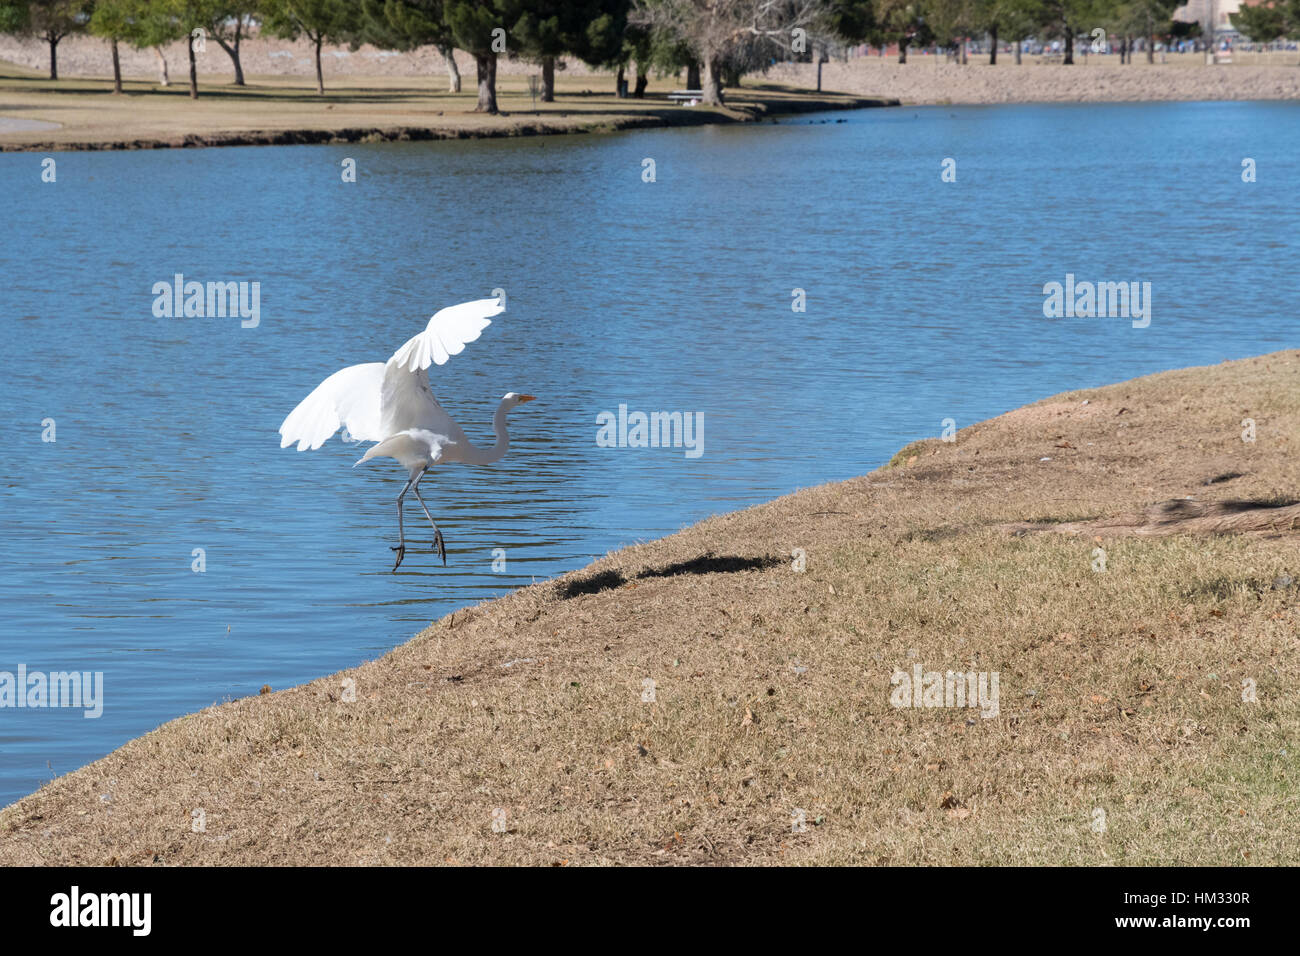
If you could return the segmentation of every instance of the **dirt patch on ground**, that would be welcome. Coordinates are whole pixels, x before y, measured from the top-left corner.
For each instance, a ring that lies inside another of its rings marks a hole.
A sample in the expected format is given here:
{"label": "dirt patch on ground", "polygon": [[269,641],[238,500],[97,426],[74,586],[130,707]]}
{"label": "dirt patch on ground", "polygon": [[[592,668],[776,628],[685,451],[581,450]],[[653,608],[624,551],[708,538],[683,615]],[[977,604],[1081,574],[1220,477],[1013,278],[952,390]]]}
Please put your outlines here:
{"label": "dirt patch on ground", "polygon": [[[892,465],[848,482],[814,488],[609,555],[592,566],[441,619],[382,659],[300,686],[183,716],[0,813],[0,864],[509,864],[748,863],[1275,865],[1300,861],[1300,638],[1300,534],[1281,524],[1266,533],[1135,534],[1105,521],[1131,514],[1139,524],[1228,520],[1271,502],[1277,518],[1300,483],[1300,352],[1287,352],[1069,394],[904,450]],[[916,673],[999,677],[996,706],[899,693]],[[1083,521],[1088,534],[1006,534],[1007,523],[1060,528]],[[1253,441],[1242,441],[1244,417],[1258,423]]]}

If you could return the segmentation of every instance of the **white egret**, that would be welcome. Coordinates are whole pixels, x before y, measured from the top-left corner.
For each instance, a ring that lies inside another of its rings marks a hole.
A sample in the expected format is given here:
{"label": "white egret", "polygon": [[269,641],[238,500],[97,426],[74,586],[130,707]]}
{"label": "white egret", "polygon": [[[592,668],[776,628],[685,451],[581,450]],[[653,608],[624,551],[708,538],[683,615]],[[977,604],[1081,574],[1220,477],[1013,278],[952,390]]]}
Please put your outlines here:
{"label": "white egret", "polygon": [[505,416],[517,405],[534,400],[534,396],[510,392],[504,395],[493,418],[496,443],[487,449],[474,446],[433,395],[426,370],[430,364],[441,365],[462,352],[466,344],[478,339],[492,317],[505,310],[497,299],[483,299],[444,308],[432,316],[425,330],[408,340],[386,363],[368,363],[344,368],[327,377],[286,418],[279,429],[282,449],[296,442],[298,451],[317,449],[342,426],[357,440],[376,442],[356,464],[380,457],[392,457],[408,469],[408,479],[397,499],[399,542],[394,571],[401,565],[405,552],[402,505],[407,492],[413,490],[434,531],[434,544],[445,567],[446,553],[443,537],[419,491],[419,482],[433,465],[445,462],[489,464],[501,459],[510,448]]}

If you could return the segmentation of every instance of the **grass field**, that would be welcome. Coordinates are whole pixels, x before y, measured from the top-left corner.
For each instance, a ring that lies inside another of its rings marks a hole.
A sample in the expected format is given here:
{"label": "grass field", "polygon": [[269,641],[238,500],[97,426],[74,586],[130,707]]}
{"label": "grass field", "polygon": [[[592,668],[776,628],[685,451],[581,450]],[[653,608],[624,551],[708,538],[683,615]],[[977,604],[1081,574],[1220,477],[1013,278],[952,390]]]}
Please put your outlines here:
{"label": "grass field", "polygon": [[885,101],[837,94],[819,95],[769,84],[731,91],[727,108],[675,106],[664,95],[679,86],[670,79],[651,83],[646,100],[615,97],[609,77],[557,77],[557,102],[533,104],[525,76],[503,75],[498,80],[499,116],[475,113],[476,89],[471,75],[458,95],[445,92],[445,78],[343,77],[333,79],[324,96],[318,95],[309,77],[250,76],[246,87],[235,87],[226,75],[200,76],[200,98],[191,100],[187,83],[174,81],[165,88],[152,81],[125,80],[123,95],[113,95],[110,80],[77,78],[54,81],[15,66],[0,64],[0,115],[60,124],[56,130],[32,130],[0,134],[0,149],[131,148],[192,145],[238,145],[244,143],[523,135],[746,121],[793,112],[885,105]]}
{"label": "grass field", "polygon": [[[607,556],[593,566],[437,621],[391,655],[304,686],[228,703],[174,721],[8,808],[0,817],[0,864],[169,864],[1130,864],[1276,865],[1300,863],[1300,612],[1295,493],[1300,475],[1300,352],[1287,352],[1062,395],[903,449],[890,465],[855,480],[813,488]],[[961,707],[894,707],[893,677],[916,667],[999,675],[997,716]],[[1154,532],[1141,517],[1153,503],[1190,497],[1199,503],[1234,502],[1235,534],[1199,534],[1171,517]]]}

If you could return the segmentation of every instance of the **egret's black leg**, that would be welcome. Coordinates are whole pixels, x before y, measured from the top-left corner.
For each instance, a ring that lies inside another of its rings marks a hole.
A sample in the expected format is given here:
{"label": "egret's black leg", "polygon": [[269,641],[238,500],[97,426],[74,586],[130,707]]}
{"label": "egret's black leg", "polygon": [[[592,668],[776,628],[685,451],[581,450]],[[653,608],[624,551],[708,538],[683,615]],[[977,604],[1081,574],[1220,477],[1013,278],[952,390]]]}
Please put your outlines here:
{"label": "egret's black leg", "polygon": [[405,495],[412,485],[414,478],[409,478],[402,491],[397,498],[397,510],[399,521],[399,545],[391,548],[397,552],[396,561],[391,571],[395,572],[402,562],[405,552],[404,532],[402,508]]}
{"label": "egret's black leg", "polygon": [[419,491],[419,482],[427,471],[427,467],[415,478],[413,490],[435,533],[434,545],[438,552],[444,566],[446,566],[446,551],[442,533],[432,518],[428,509]]}

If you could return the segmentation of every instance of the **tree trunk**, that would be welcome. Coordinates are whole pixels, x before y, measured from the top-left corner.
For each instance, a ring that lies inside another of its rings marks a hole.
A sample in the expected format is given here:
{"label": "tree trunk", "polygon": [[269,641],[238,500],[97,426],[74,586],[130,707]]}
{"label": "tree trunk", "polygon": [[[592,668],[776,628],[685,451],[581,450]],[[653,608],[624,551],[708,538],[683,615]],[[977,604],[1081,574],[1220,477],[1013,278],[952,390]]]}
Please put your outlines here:
{"label": "tree trunk", "polygon": [[167,61],[160,47],[156,45],[153,48],[159,62],[160,81],[160,85],[164,87],[169,86],[169,75]]}
{"label": "tree trunk", "polygon": [[1022,65],[1022,46],[1024,38],[1022,37],[1016,40],[1014,46],[1014,62],[1017,66]]}
{"label": "tree trunk", "polygon": [[1065,33],[1064,46],[1064,54],[1063,65],[1074,65],[1074,60],[1073,54],[1074,46],[1073,28],[1067,25]]}
{"label": "tree trunk", "polygon": [[993,24],[990,28],[990,56],[989,65],[996,65],[998,49],[998,29],[997,24]]}
{"label": "tree trunk", "polygon": [[197,99],[198,95],[196,54],[194,48],[194,41],[192,37],[187,36],[186,41],[188,53],[189,67],[189,94],[191,99]]}
{"label": "tree trunk", "polygon": [[60,39],[56,38],[46,37],[49,47],[50,61],[49,80],[58,80],[57,67],[57,46]]}
{"label": "tree trunk", "polygon": [[547,56],[542,58],[542,70],[540,100],[544,102],[554,102],[555,94],[555,56]]}
{"label": "tree trunk", "polygon": [[218,43],[222,48],[230,57],[233,64],[235,77],[234,81],[234,85],[241,86],[245,86],[244,74],[243,74],[238,45],[239,39],[237,34],[235,38],[235,45],[231,45],[221,38],[216,38]]}
{"label": "tree trunk", "polygon": [[498,114],[496,91],[496,77],[497,53],[489,52],[475,54],[477,76],[478,96],[476,112],[492,114]]}
{"label": "tree trunk", "polygon": [[649,78],[648,73],[648,64],[643,61],[638,59],[636,62],[636,82],[633,94],[634,98],[640,99],[644,98],[645,91],[648,85]]}
{"label": "tree trunk", "polygon": [[323,36],[318,36],[314,41],[314,56],[318,95],[324,95],[323,77],[321,59],[321,51],[323,40]]}
{"label": "tree trunk", "polygon": [[625,80],[625,63],[620,63],[617,70],[616,77],[616,84],[615,95],[620,96]]}
{"label": "tree trunk", "polygon": [[449,86],[448,93],[461,93],[461,76],[454,55],[454,48],[449,44],[441,44],[436,47],[443,57],[447,69]]}
{"label": "tree trunk", "polygon": [[823,64],[828,61],[823,46],[819,44],[815,47],[817,60],[817,69],[816,92],[822,92],[823,70]]}
{"label": "tree trunk", "polygon": [[899,56],[898,63],[902,65],[907,63],[907,49],[908,45],[906,40],[899,40]]}
{"label": "tree trunk", "polygon": [[1149,33],[1147,39],[1146,58],[1148,64],[1154,64],[1154,47],[1155,45],[1153,33]]}
{"label": "tree trunk", "polygon": [[113,93],[118,94],[123,93],[118,44],[118,39],[114,36],[111,40],[111,48],[114,80]]}
{"label": "tree trunk", "polygon": [[724,105],[724,100],[722,86],[722,65],[718,57],[707,57],[704,64],[704,72],[702,83],[703,102],[707,105],[719,106]]}
{"label": "tree trunk", "polygon": [[698,61],[692,61],[687,65],[686,76],[686,89],[691,90],[701,89],[701,76],[700,65]]}
{"label": "tree trunk", "polygon": [[960,63],[964,66],[968,64],[968,56],[967,52],[968,46],[968,38],[963,38],[959,41],[960,45]]}

